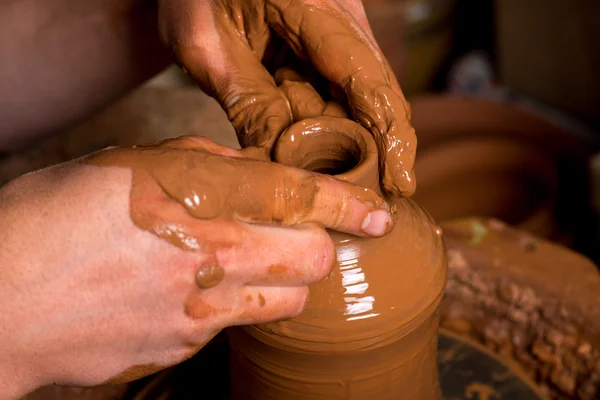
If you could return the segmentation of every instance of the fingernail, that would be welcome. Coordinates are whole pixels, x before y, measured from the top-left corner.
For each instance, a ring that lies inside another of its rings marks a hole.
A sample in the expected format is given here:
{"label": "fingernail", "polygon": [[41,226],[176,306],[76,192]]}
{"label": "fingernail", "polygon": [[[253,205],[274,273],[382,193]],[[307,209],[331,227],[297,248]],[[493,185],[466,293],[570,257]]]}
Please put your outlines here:
{"label": "fingernail", "polygon": [[361,230],[365,233],[369,235],[378,237],[386,234],[390,230],[392,222],[390,214],[385,210],[380,209],[371,212],[367,215],[363,221],[361,226]]}

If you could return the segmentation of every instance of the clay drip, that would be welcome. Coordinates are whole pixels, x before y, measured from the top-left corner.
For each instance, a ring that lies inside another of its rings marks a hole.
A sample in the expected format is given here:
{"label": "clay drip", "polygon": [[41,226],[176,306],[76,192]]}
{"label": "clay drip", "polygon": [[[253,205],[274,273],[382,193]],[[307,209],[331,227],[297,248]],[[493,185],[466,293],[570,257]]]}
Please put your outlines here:
{"label": "clay drip", "polygon": [[[291,320],[230,329],[232,394],[233,400],[382,399],[441,400],[436,364],[438,309],[446,281],[446,257],[440,230],[426,213],[411,199],[393,199],[391,205],[395,222],[391,233],[379,239],[364,239],[330,231],[337,250],[337,265],[327,279],[310,287],[309,303],[301,315]],[[336,178],[376,190],[380,193],[377,150],[369,133],[359,125],[345,118],[333,117],[317,117],[298,122],[284,132],[277,143],[274,154],[275,160],[283,164],[335,173]]]}

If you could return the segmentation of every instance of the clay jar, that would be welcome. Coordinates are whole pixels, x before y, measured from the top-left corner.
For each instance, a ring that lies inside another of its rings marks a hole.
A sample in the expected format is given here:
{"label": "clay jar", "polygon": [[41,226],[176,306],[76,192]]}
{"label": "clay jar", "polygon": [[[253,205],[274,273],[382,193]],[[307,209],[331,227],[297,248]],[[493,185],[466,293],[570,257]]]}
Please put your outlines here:
{"label": "clay jar", "polygon": [[[438,321],[438,308],[446,282],[447,268],[446,257],[440,230],[425,211],[412,200],[402,199],[392,203],[395,224],[393,231],[383,238],[365,239],[330,231],[337,250],[337,264],[328,278],[310,287],[309,301],[303,313],[295,319],[266,324],[233,328],[229,330],[231,366],[231,395],[234,400],[378,399],[404,399],[427,400],[441,399],[436,364]],[[376,146],[369,133],[359,125],[347,119],[332,117],[319,117],[298,122],[283,133],[276,146],[274,157],[277,162],[332,175],[339,179],[379,191],[378,160]]]}
{"label": "clay jar", "polygon": [[467,217],[493,217],[526,230],[538,236],[568,243],[568,235],[577,224],[577,214],[586,204],[584,189],[586,184],[581,172],[577,172],[577,163],[583,164],[587,153],[585,141],[531,114],[505,104],[450,95],[435,95],[416,98],[411,101],[412,121],[420,140],[415,166],[418,189],[414,197],[439,221]]}

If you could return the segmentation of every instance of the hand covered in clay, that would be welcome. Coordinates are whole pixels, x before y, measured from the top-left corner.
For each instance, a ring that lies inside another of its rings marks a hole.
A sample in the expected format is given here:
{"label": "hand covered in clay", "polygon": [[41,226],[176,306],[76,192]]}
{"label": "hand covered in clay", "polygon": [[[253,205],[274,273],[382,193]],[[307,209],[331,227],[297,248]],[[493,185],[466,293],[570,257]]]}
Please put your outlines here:
{"label": "hand covered in clay", "polygon": [[[349,111],[352,117],[370,131],[378,144],[382,182],[385,190],[396,196],[411,196],[415,189],[413,166],[416,149],[416,137],[410,122],[410,110],[394,75],[373,36],[361,0],[159,0],[159,21],[162,40],[170,47],[175,61],[197,80],[205,91],[217,99],[228,114],[243,147],[257,147],[264,158],[268,158],[278,136],[294,121],[319,115],[341,115],[332,102],[340,104]],[[291,74],[277,74],[282,66],[302,74],[290,79]],[[293,51],[295,61],[291,61],[286,49]]]}
{"label": "hand covered in clay", "polygon": [[2,221],[0,241],[0,398],[22,395],[35,387],[52,383],[85,386],[132,380],[180,362],[194,354],[224,327],[290,318],[301,312],[308,297],[307,285],[326,278],[335,262],[335,250],[325,227],[363,236],[383,236],[391,222],[386,204],[374,193],[328,177],[272,163],[243,158],[243,153],[199,138],[182,138],[145,146],[107,149],[82,159],[26,175],[0,190]]}

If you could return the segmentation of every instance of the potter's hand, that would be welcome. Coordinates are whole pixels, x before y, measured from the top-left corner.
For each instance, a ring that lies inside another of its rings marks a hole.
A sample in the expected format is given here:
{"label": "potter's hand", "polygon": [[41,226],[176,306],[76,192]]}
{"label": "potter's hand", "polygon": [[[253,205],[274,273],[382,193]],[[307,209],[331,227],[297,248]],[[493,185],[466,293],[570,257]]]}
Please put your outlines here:
{"label": "potter's hand", "polygon": [[353,118],[371,131],[378,144],[384,188],[393,195],[411,195],[415,188],[413,165],[416,148],[416,137],[410,123],[410,110],[394,75],[374,39],[360,0],[213,0],[159,0],[159,16],[161,35],[165,43],[171,48],[175,60],[197,80],[205,90],[219,101],[233,123],[243,147],[255,146],[263,150],[263,156],[267,157],[279,134],[294,121],[294,113],[284,92],[261,62],[269,57],[271,48],[275,41],[272,32],[283,38],[299,58],[310,60],[314,69],[332,85],[332,90],[344,93]]}
{"label": "potter's hand", "polygon": [[272,163],[240,158],[242,153],[202,139],[186,138],[133,148],[115,148],[22,177],[0,191],[0,268],[0,398],[17,396],[40,385],[53,383],[89,386],[135,379],[179,362],[193,355],[224,326],[256,323],[296,316],[303,308],[307,298],[307,285],[325,278],[335,263],[335,249],[323,226],[360,235],[383,235],[390,218],[385,205],[375,194],[334,179]]}

